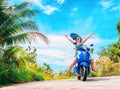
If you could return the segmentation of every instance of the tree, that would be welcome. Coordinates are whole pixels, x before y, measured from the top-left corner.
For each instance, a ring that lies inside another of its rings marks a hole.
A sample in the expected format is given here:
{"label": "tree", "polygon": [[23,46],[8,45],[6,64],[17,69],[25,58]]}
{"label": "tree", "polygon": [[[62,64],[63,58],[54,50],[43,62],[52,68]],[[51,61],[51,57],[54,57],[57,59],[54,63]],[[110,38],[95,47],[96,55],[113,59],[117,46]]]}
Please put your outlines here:
{"label": "tree", "polygon": [[36,64],[36,57],[33,56],[37,53],[35,52],[33,52],[34,50],[33,51],[29,52],[25,50],[21,47],[15,46],[10,46],[9,48],[8,46],[4,53],[4,58],[3,56],[4,60],[3,59],[4,63],[6,63],[8,66],[13,64],[17,67],[19,68],[28,66],[30,62],[30,64]]}
{"label": "tree", "polygon": [[31,4],[27,2],[24,2],[18,5],[9,6],[7,2],[7,0],[0,0],[0,45],[2,46],[6,45],[4,44],[10,45],[20,42],[29,42],[29,43],[33,41],[37,41],[38,38],[40,38],[46,42],[48,45],[48,40],[46,36],[41,33],[38,32],[39,30],[37,26],[34,21],[31,20],[31,18],[35,16],[38,12],[39,13],[37,10],[33,10],[30,8]]}
{"label": "tree", "polygon": [[120,37],[120,20],[119,20],[116,27],[117,30]]}
{"label": "tree", "polygon": [[113,62],[117,63],[120,62],[120,21],[118,21],[116,28],[118,32],[118,41],[115,43],[108,46],[108,48],[103,48],[105,47],[101,48],[101,49],[98,54],[99,54],[100,57],[106,56],[110,58]]}
{"label": "tree", "polygon": [[98,51],[99,58],[100,57],[108,56],[108,52],[107,48],[102,47],[101,46],[100,51]]}

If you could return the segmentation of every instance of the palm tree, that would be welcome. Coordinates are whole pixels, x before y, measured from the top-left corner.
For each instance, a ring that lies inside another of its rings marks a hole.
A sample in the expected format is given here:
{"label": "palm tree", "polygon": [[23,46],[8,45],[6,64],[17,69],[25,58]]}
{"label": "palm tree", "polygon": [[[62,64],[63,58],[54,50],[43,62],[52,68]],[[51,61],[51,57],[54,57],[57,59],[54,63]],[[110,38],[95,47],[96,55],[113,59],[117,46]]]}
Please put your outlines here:
{"label": "palm tree", "polygon": [[28,42],[37,41],[38,38],[40,38],[48,44],[48,40],[46,36],[41,33],[38,32],[39,30],[37,26],[34,21],[31,20],[31,18],[35,16],[38,12],[39,13],[37,10],[34,10],[30,8],[31,4],[27,2],[24,2],[18,5],[8,6],[8,2],[5,2],[8,0],[0,0],[0,45],[3,46],[6,44],[7,45],[11,45],[15,43],[22,42]]}

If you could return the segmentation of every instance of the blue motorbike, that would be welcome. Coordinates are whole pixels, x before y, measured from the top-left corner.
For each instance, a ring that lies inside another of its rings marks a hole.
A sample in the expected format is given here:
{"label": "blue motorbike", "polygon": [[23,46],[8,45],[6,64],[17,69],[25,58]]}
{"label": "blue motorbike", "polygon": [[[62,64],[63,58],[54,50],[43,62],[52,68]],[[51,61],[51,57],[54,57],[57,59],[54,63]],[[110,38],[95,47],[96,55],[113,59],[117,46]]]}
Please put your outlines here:
{"label": "blue motorbike", "polygon": [[[76,51],[77,49],[77,55],[76,64],[74,68],[74,70],[77,76],[78,76],[78,80],[82,79],[80,80],[85,81],[86,81],[87,77],[90,73],[90,66],[91,62],[90,55],[90,51],[91,49],[85,45],[79,45],[81,46],[77,46]],[[90,45],[93,46],[93,44]]]}

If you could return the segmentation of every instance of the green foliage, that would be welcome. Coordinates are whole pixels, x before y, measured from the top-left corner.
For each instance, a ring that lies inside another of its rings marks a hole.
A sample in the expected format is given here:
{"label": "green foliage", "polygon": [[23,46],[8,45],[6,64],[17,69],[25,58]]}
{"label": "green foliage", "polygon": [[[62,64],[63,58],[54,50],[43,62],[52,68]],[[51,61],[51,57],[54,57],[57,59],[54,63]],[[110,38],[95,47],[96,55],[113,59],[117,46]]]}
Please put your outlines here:
{"label": "green foliage", "polygon": [[45,63],[44,64],[41,68],[40,66],[39,70],[42,74],[43,72],[43,74],[45,78],[45,80],[50,80],[55,79],[55,76],[49,64]]}
{"label": "green foliage", "polygon": [[116,44],[113,44],[111,45],[107,48],[102,47],[100,51],[99,50],[98,55],[101,57],[99,58],[104,57],[109,57],[112,61],[116,63],[120,62],[120,38]]}
{"label": "green foliage", "polygon": [[9,76],[10,76],[11,81],[15,82],[16,83],[24,82],[35,81],[40,81],[44,80],[44,79],[43,75],[38,72],[34,70],[30,70],[25,68],[21,68],[19,69],[14,67],[16,66],[12,66],[10,70]]}
{"label": "green foliage", "polygon": [[100,57],[106,56],[104,57],[109,57],[113,62],[118,63],[120,62],[120,19],[117,24],[116,28],[118,32],[118,41],[115,43],[108,46],[108,48],[106,48],[102,47],[98,53]]}
{"label": "green foliage", "polygon": [[108,46],[107,48],[101,47],[99,52],[98,53],[100,59],[98,60],[97,60],[96,64],[98,71],[98,73],[91,73],[90,77],[91,76],[103,76],[116,75],[120,74],[120,19],[117,24],[116,28],[118,32],[118,41],[115,43]]}
{"label": "green foliage", "polygon": [[107,76],[114,75],[119,75],[120,73],[120,61],[119,63],[115,63],[112,61],[110,61],[112,60],[107,57],[102,57],[102,58],[96,61],[96,66],[98,70],[98,72],[96,73],[92,72],[90,75],[90,76],[95,77]]}
{"label": "green foliage", "polygon": [[120,37],[120,20],[119,20],[116,27],[117,30]]}
{"label": "green foliage", "polygon": [[35,47],[34,49],[32,49],[29,47],[25,50],[21,47],[15,46],[11,46],[5,49],[4,50],[3,59],[5,60],[0,60],[0,85],[4,84],[13,83],[19,83],[33,81],[40,81],[44,80],[44,76],[40,73],[39,68],[40,68],[36,63],[36,51]]}
{"label": "green foliage", "polygon": [[12,66],[10,69],[9,76],[11,80],[12,81],[16,83],[24,82],[28,82],[32,80],[32,76],[30,71],[24,68],[18,69],[19,68],[15,68],[15,66]]}
{"label": "green foliage", "polygon": [[6,67],[4,63],[0,61],[0,85],[9,84],[10,82],[9,78],[8,77],[8,73],[6,69]]}
{"label": "green foliage", "polygon": [[[30,8],[31,4],[32,3],[24,2],[18,5],[14,5],[12,6],[8,5],[8,2],[10,1],[4,0],[0,0],[0,48],[0,85],[4,84],[13,83],[25,82],[38,80],[44,80],[44,78],[42,74],[40,73],[38,69],[39,69],[38,65],[36,63],[36,49],[33,50],[29,48],[25,50],[23,48],[16,46],[10,46],[12,45],[20,42],[22,43],[29,42],[29,43],[37,41],[38,38],[42,39],[42,40],[48,44],[48,40],[46,36],[41,33],[38,32],[39,30],[35,22],[28,18],[34,17],[36,14],[40,13],[36,10]],[[1,48],[3,47],[6,49],[2,49],[3,53],[1,52]],[[6,47],[8,48],[5,48]]]}
{"label": "green foliage", "polygon": [[90,51],[91,54],[93,54],[94,50],[94,48],[91,48]]}
{"label": "green foliage", "polygon": [[40,73],[36,71],[34,71],[32,72],[33,80],[39,81],[43,81],[44,79],[44,78],[43,74]]}
{"label": "green foliage", "polygon": [[35,22],[28,18],[34,17],[36,14],[40,13],[37,10],[33,9],[31,9],[31,3],[25,2],[22,3],[18,5],[13,5],[11,6],[7,4],[9,3],[3,4],[8,0],[3,0],[1,1],[0,2],[0,45],[4,46],[5,45],[11,45],[19,42],[23,43],[28,42],[30,43],[34,41],[34,42],[38,40],[36,39],[39,38],[41,39],[48,44],[48,40],[46,36],[41,33],[38,32],[39,30]]}

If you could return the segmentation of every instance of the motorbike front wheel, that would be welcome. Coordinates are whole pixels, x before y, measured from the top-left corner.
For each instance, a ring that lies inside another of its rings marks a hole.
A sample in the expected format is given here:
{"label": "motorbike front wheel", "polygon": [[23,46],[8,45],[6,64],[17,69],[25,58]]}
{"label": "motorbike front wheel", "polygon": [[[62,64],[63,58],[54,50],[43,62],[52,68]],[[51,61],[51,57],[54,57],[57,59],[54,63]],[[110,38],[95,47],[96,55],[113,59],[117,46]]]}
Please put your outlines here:
{"label": "motorbike front wheel", "polygon": [[81,78],[81,76],[78,76],[78,80],[82,79]]}
{"label": "motorbike front wheel", "polygon": [[86,81],[88,72],[88,68],[83,66],[81,67],[80,68],[81,80],[84,81]]}

